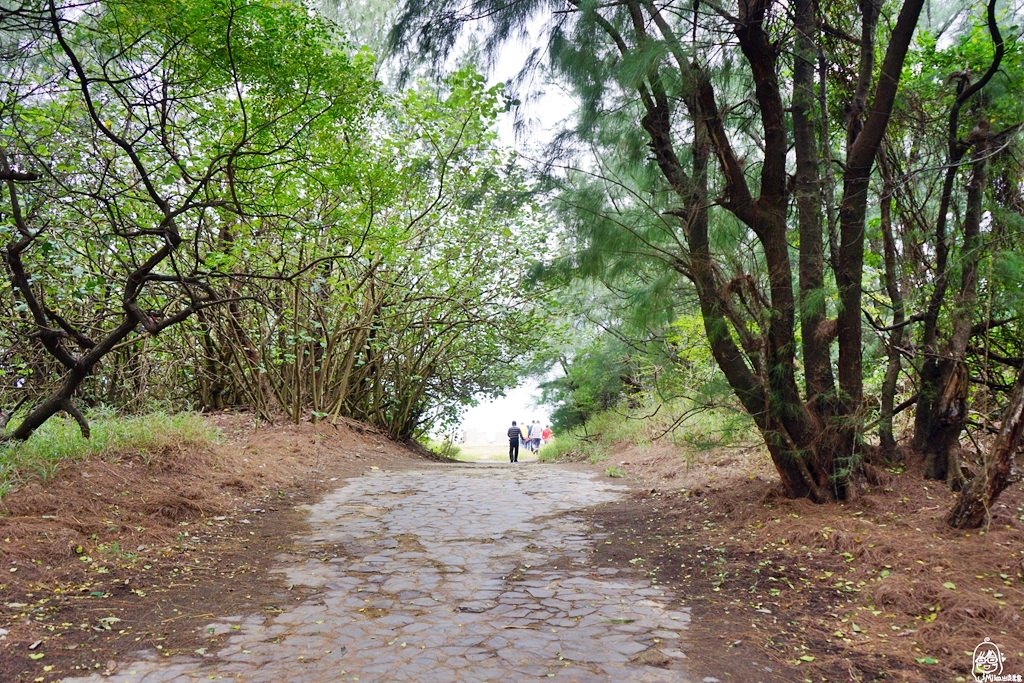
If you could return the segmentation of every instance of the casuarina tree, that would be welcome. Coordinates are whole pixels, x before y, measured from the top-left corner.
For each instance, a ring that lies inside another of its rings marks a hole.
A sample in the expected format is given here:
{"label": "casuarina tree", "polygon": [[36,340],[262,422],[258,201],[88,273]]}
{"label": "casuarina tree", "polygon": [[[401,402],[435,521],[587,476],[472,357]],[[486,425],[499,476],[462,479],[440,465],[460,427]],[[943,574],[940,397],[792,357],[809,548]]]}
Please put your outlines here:
{"label": "casuarina tree", "polygon": [[[665,262],[692,285],[713,356],[739,401],[761,431],[787,496],[826,501],[848,497],[850,477],[859,471],[864,404],[862,300],[866,222],[872,173],[891,115],[924,0],[907,0],[894,8],[866,0],[853,7],[826,7],[807,1],[742,0],[727,5],[695,3],[692,10],[641,0],[607,3],[572,0],[565,6],[537,0],[510,4],[483,0],[456,7],[436,0],[410,0],[393,34],[393,45],[413,45],[419,53],[445,55],[456,46],[461,28],[482,21],[485,47],[492,50],[541,20],[547,31],[546,57],[553,76],[571,87],[582,105],[574,131],[560,141],[560,151],[579,141],[608,153],[621,152],[639,138],[647,152],[633,161],[658,171],[656,181],[638,172],[616,174],[612,183],[629,187],[631,211],[639,204],[651,214],[642,225],[621,223],[634,247],[611,255],[582,219],[579,245],[605,261],[635,259],[638,251]],[[588,212],[616,218],[623,204],[590,202]],[[603,158],[583,171],[606,176]],[[624,132],[614,141],[608,130],[614,125]]]}

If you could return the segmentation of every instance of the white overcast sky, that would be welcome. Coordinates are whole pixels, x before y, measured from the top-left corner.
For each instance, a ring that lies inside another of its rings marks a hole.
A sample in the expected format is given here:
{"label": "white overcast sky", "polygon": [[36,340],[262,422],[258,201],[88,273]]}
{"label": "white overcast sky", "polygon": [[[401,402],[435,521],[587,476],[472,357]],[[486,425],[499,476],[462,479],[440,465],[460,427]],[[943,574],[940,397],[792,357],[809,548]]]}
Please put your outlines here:
{"label": "white overcast sky", "polygon": [[[528,157],[536,158],[536,150],[548,142],[563,120],[572,114],[576,104],[568,96],[554,85],[544,83],[538,78],[533,80],[532,88],[544,88],[542,97],[535,99],[539,91],[515,93],[523,102],[520,114],[530,122],[527,139],[516,140],[513,127],[514,112],[505,113],[498,121],[499,138],[502,144],[517,149]],[[504,397],[485,402],[467,411],[462,422],[462,429],[504,434],[513,419],[522,423],[537,420],[546,425],[550,423],[550,407],[536,405],[540,392],[538,380],[530,378],[512,390]],[[489,84],[505,83],[519,74],[534,45],[511,42],[504,47],[495,65],[487,75]],[[537,36],[539,31],[534,29],[533,36]]]}
{"label": "white overcast sky", "polygon": [[550,424],[550,410],[547,406],[539,407],[534,403],[540,392],[537,380],[530,380],[510,391],[504,397],[487,402],[469,410],[462,421],[462,429],[475,430],[486,433],[497,432],[502,435],[514,420],[522,424],[537,420],[545,425]]}

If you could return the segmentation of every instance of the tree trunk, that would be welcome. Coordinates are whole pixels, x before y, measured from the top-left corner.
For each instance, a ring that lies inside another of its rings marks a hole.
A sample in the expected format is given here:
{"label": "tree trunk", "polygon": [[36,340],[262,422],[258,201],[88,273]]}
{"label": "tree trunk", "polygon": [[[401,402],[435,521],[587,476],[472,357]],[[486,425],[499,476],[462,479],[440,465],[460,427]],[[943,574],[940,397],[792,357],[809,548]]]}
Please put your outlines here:
{"label": "tree trunk", "polygon": [[967,204],[964,219],[964,237],[961,258],[961,287],[954,300],[952,333],[944,351],[932,365],[934,376],[927,395],[921,395],[929,404],[922,414],[928,418],[916,426],[921,432],[915,434],[915,439],[920,439],[926,478],[943,480],[950,476],[957,478],[961,476],[957,468],[951,467],[951,457],[966,423],[967,401],[970,380],[964,360],[972,332],[973,314],[976,298],[978,261],[980,257],[980,227],[987,176],[988,146],[985,139],[986,133],[981,133],[982,140],[976,145],[972,174],[967,190]]}
{"label": "tree trunk", "polygon": [[[946,226],[955,178],[960,162],[969,147],[958,139],[959,115],[964,104],[985,86],[999,68],[1004,51],[1004,44],[995,19],[995,0],[989,0],[987,11],[989,31],[995,47],[995,53],[988,69],[978,81],[968,86],[966,79],[958,83],[957,96],[948,116],[947,143],[947,164],[935,227],[935,282],[924,317],[924,330],[921,348],[925,358],[920,375],[919,397],[915,414],[914,449],[924,454],[926,474],[929,478],[944,479],[948,470],[948,445],[943,453],[939,451],[944,445],[931,443],[939,426],[950,417],[949,410],[957,408],[946,404],[950,398],[957,395],[957,391],[949,391],[952,370],[938,351],[939,315],[944,302],[949,280],[947,265],[949,246],[946,233]],[[948,435],[943,434],[944,441],[948,443]]]}
{"label": "tree trunk", "polygon": [[892,209],[895,186],[890,169],[883,150],[878,156],[879,168],[883,181],[882,195],[880,199],[880,226],[882,234],[886,289],[893,309],[892,326],[888,343],[888,358],[886,372],[881,390],[878,432],[882,457],[893,460],[897,454],[897,446],[893,432],[894,404],[897,384],[901,367],[901,350],[905,329],[905,311],[903,293],[903,282],[897,270],[897,256],[892,225]]}
{"label": "tree trunk", "polygon": [[1009,404],[1004,413],[1001,428],[991,451],[985,458],[984,469],[962,489],[957,504],[949,513],[946,520],[951,527],[963,529],[980,527],[988,521],[992,505],[1001,493],[1012,483],[1020,479],[1020,475],[1016,468],[1015,457],[1024,433],[1024,369],[1022,369],[1016,380]]}
{"label": "tree trunk", "polygon": [[[690,274],[696,287],[706,334],[714,358],[745,409],[753,418],[767,446],[774,465],[779,475],[785,495],[791,498],[811,497],[816,480],[811,476],[803,459],[805,456],[771,419],[763,387],[744,362],[741,352],[730,334],[715,281],[713,261],[709,250],[707,201],[694,201],[687,229],[691,260]],[[695,176],[703,179],[702,187],[706,190],[706,168]],[[694,153],[696,158],[706,164],[707,154]],[[814,495],[822,502],[829,499]]]}
{"label": "tree trunk", "polygon": [[[924,0],[905,0],[887,46],[869,116],[848,151],[846,168],[844,172],[844,192],[840,210],[840,241],[836,277],[840,301],[840,308],[837,321],[839,348],[838,376],[847,424],[843,425],[846,445],[852,453],[863,392],[861,307],[865,222],[870,174],[895,101],[904,62]],[[862,52],[871,47],[862,45]]]}
{"label": "tree trunk", "polygon": [[137,324],[132,314],[126,314],[121,323],[107,334],[107,336],[77,362],[75,366],[66,371],[60,384],[44,401],[33,408],[19,425],[6,436],[9,440],[23,441],[27,439],[43,424],[51,417],[60,411],[65,410],[75,418],[81,428],[83,436],[89,438],[89,430],[83,416],[77,410],[72,402],[73,396],[81,384],[91,373],[96,364],[115,346],[128,336]]}
{"label": "tree trunk", "polygon": [[227,382],[223,372],[223,365],[221,361],[221,354],[213,337],[212,326],[205,311],[199,313],[199,333],[200,337],[199,356],[196,360],[199,366],[197,374],[199,386],[198,390],[201,406],[205,409],[217,411],[224,409],[224,393],[227,388]]}
{"label": "tree trunk", "polygon": [[33,432],[53,416],[62,410],[66,410],[74,416],[80,427],[83,437],[89,438],[90,431],[81,414],[77,409],[68,410],[68,406],[73,406],[71,399],[75,392],[87,375],[81,371],[71,370],[66,373],[61,383],[44,401],[33,408],[21,423],[7,436],[10,440],[23,441],[29,438]]}
{"label": "tree trunk", "polygon": [[826,320],[826,296],[824,290],[824,257],[822,227],[822,199],[818,155],[813,118],[815,63],[817,51],[812,38],[816,33],[813,0],[797,0],[795,4],[796,41],[794,59],[794,77],[792,111],[796,172],[794,191],[798,212],[799,236],[799,275],[801,340],[804,369],[805,390],[809,401],[817,403],[820,413],[826,398],[835,391],[830,354],[830,339],[818,332]]}
{"label": "tree trunk", "polygon": [[925,468],[924,475],[926,479],[945,480],[950,474],[950,455],[953,448],[958,444],[966,419],[966,407],[969,384],[969,380],[962,358],[943,358],[935,366],[935,380],[931,387],[934,392],[929,397],[930,407],[928,411],[929,421],[925,428],[927,435],[921,449]]}
{"label": "tree trunk", "polygon": [[[692,149],[692,177],[686,173],[675,152],[672,140],[668,103],[665,99],[656,103],[647,90],[642,90],[648,111],[641,123],[650,137],[652,151],[663,175],[682,201],[683,209],[673,212],[681,222],[689,253],[689,261],[678,260],[675,265],[679,272],[693,281],[697,293],[706,334],[712,354],[742,406],[752,417],[760,430],[779,475],[785,495],[793,498],[814,496],[817,500],[827,500],[828,496],[815,491],[816,479],[808,473],[805,456],[773,418],[763,378],[751,371],[748,361],[757,368],[760,364],[757,353],[747,358],[732,336],[727,314],[728,303],[724,298],[710,249],[709,236],[708,163],[712,150],[723,153],[715,138],[727,146],[715,103],[712,87],[703,74],[697,73],[693,96],[685,99],[695,122]],[[658,25],[663,26],[656,11],[651,11]]]}
{"label": "tree trunk", "polygon": [[[810,497],[820,502],[846,497],[845,478],[855,467],[853,446],[861,395],[860,292],[864,220],[870,171],[894,102],[902,66],[923,0],[907,0],[893,33],[872,104],[870,120],[850,153],[841,216],[842,236],[840,287],[846,309],[846,330],[840,330],[840,381],[849,398],[824,411],[802,401],[795,377],[797,309],[787,231],[788,196],[786,162],[789,149],[778,75],[778,50],[765,29],[768,3],[740,3],[736,33],[754,79],[764,141],[759,195],[755,198],[740,160],[732,148],[709,80],[697,66],[696,98],[683,97],[695,126],[695,149],[703,132],[720,163],[726,186],[722,206],[750,228],[763,249],[771,293],[762,340],[750,339],[744,321],[730,309],[731,288],[720,286],[708,248],[706,210],[697,221],[692,207],[684,227],[690,252],[689,275],[695,282],[711,350],[726,378],[763,435],[788,496]],[[806,379],[809,392],[829,391],[831,369],[825,361],[831,335],[819,335],[825,306],[815,296],[824,281],[819,191],[813,186],[818,174],[810,112],[813,81],[813,36],[817,32],[808,4],[801,4],[799,21],[805,35],[800,44],[794,100],[798,168],[797,195],[801,234],[799,277],[804,352],[812,359]],[[679,192],[679,164],[672,147],[667,105],[641,91],[648,114],[644,119],[658,163],[670,185]],[[697,204],[680,192],[686,206],[708,206],[706,187]],[[873,34],[871,17],[865,30]],[[743,349],[733,340],[731,326]]]}

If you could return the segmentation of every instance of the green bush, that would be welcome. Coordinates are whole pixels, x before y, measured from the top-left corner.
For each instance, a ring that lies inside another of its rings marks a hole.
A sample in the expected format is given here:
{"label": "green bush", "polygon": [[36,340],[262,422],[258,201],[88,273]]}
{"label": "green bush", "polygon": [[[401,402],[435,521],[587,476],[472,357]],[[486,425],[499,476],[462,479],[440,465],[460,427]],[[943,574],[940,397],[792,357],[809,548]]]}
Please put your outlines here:
{"label": "green bush", "polygon": [[583,425],[561,433],[540,451],[539,459],[546,462],[562,460],[587,460],[592,463],[600,462],[626,444],[643,449],[658,441],[675,445],[687,453],[697,453],[758,438],[752,422],[745,413],[725,407],[706,408],[697,407],[687,399],[677,399],[663,404],[646,403],[633,409],[615,408],[593,414]]}
{"label": "green bush", "polygon": [[103,410],[88,414],[91,430],[91,439],[83,438],[76,422],[69,418],[53,418],[47,422],[26,441],[10,443],[0,447],[0,498],[29,477],[38,477],[44,480],[51,478],[61,463],[128,452],[139,455],[148,462],[149,455],[171,447],[208,445],[219,441],[219,431],[196,413],[169,414],[160,412],[140,416],[120,417]]}

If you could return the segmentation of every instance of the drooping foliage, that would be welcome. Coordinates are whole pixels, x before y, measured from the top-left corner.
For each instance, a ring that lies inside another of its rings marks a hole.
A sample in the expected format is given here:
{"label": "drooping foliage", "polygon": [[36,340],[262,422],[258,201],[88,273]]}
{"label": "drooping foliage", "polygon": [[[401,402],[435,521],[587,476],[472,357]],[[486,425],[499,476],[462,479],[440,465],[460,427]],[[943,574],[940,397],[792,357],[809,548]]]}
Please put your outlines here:
{"label": "drooping foliage", "polygon": [[[329,206],[313,205],[285,220],[300,222],[301,248],[249,234],[233,241],[231,257],[221,263],[221,273],[235,281],[240,302],[229,305],[230,315],[198,318],[204,349],[180,381],[193,386],[213,406],[244,404],[283,407],[296,418],[308,408],[316,416],[348,416],[383,426],[395,438],[409,438],[422,423],[455,417],[458,408],[482,393],[497,393],[517,380],[516,355],[540,345],[539,307],[526,301],[521,272],[508,264],[509,251],[532,252],[543,238],[542,222],[524,205],[530,194],[510,155],[494,146],[493,120],[502,105],[499,90],[483,88],[483,77],[466,68],[450,77],[444,96],[422,87],[390,102],[371,132],[366,161],[368,177],[351,185],[348,196],[333,195]],[[296,276],[272,281],[245,274],[280,269]],[[341,242],[347,242],[346,253],[328,258]],[[344,219],[333,217],[329,212],[344,211]]]}
{"label": "drooping foliage", "polygon": [[443,86],[390,95],[373,76],[373,56],[346,43],[339,29],[300,3],[223,0],[118,0],[81,4],[25,0],[0,11],[3,95],[0,104],[0,178],[5,183],[0,221],[7,279],[0,292],[0,400],[13,427],[8,438],[24,439],[55,412],[67,411],[89,432],[80,405],[108,404],[123,410],[141,410],[155,402],[175,407],[216,408],[247,403],[265,415],[357,416],[405,439],[438,414],[450,414],[482,392],[500,392],[515,379],[510,361],[535,346],[528,308],[507,316],[522,300],[518,274],[502,273],[502,253],[541,238],[542,221],[529,212],[530,193],[513,157],[498,147],[492,128],[503,103],[500,88],[488,89],[470,66],[460,70]]}

